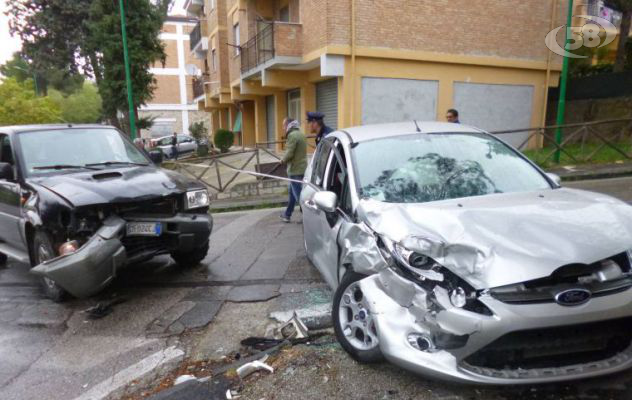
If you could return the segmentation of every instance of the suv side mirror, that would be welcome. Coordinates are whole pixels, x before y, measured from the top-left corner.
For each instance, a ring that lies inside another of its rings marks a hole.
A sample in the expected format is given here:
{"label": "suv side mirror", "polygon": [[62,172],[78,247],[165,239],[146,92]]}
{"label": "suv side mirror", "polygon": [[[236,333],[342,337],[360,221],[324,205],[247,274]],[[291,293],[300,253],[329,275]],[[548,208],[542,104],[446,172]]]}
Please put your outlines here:
{"label": "suv side mirror", "polygon": [[0,180],[14,180],[14,172],[13,168],[10,163],[0,162]]}
{"label": "suv side mirror", "polygon": [[154,162],[156,164],[161,164],[163,161],[163,152],[158,150],[153,150],[149,152],[149,156],[153,163]]}
{"label": "suv side mirror", "polygon": [[552,173],[547,173],[548,178],[554,182],[557,186],[561,186],[562,182],[562,181],[559,175]]}
{"label": "suv side mirror", "polygon": [[319,209],[327,213],[332,213],[336,211],[337,207],[337,196],[335,193],[328,191],[320,191],[322,192],[317,192],[313,195],[312,200],[315,206]]}

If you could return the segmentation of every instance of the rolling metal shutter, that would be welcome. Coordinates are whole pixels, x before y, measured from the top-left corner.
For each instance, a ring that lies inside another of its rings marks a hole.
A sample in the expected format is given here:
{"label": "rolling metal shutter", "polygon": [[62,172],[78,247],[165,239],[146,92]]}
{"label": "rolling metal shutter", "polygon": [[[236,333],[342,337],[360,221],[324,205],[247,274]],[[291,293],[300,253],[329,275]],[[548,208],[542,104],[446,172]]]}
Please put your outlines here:
{"label": "rolling metal shutter", "polygon": [[325,115],[324,121],[326,125],[334,129],[337,129],[338,115],[338,82],[336,78],[325,81],[316,84],[316,104],[317,110]]}

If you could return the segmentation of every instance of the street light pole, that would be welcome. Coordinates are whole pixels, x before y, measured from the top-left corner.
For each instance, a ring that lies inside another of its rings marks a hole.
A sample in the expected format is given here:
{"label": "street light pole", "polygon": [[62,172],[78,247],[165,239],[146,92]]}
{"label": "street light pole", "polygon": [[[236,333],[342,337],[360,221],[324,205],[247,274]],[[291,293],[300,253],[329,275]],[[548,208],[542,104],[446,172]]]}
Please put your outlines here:
{"label": "street light pole", "polygon": [[[556,124],[557,126],[555,136],[555,141],[558,146],[562,143],[562,131],[559,126],[564,124],[565,114],[565,107],[567,86],[568,72],[569,57],[563,57],[563,66],[561,74],[560,88]],[[566,28],[565,33],[565,50],[568,51],[569,49],[571,38],[571,30],[573,7],[573,0],[568,0],[568,11]],[[560,163],[560,149],[557,147],[554,158],[555,163]]]}
{"label": "street light pole", "polygon": [[121,19],[121,27],[124,57],[125,70],[129,110],[130,130],[130,135],[132,140],[136,138],[136,125],[133,98],[130,64],[129,59],[127,39],[125,17],[123,0],[119,0],[120,13]]}

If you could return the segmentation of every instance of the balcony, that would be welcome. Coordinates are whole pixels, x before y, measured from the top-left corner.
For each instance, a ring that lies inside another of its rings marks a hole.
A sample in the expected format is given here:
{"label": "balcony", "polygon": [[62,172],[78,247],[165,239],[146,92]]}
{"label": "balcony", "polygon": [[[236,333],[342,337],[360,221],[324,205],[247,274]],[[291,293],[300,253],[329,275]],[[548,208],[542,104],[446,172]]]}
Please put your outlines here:
{"label": "balcony", "polygon": [[192,86],[193,96],[194,99],[197,99],[205,95],[205,85],[209,80],[209,75],[205,73],[206,74],[202,74],[202,76],[193,78],[193,82]]}
{"label": "balcony", "polygon": [[274,65],[295,65],[301,63],[302,53],[302,25],[293,23],[273,22],[249,40],[242,46],[241,53],[241,70],[242,78],[246,75],[257,72],[261,69]]}
{"label": "balcony", "polygon": [[200,20],[196,25],[190,34],[190,48],[191,52],[193,52],[195,57],[199,59],[204,59],[208,50],[208,38],[206,34],[206,20]]}
{"label": "balcony", "polygon": [[189,16],[199,16],[202,14],[204,6],[204,0],[186,0],[184,7],[184,8]]}

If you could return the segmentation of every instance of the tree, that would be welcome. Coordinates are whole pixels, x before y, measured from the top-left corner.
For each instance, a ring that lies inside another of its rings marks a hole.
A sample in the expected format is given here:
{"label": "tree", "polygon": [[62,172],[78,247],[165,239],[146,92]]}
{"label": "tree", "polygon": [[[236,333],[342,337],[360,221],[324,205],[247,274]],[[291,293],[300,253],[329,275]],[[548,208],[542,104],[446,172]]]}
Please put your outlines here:
{"label": "tree", "polygon": [[101,119],[102,101],[97,88],[93,83],[84,83],[81,89],[72,94],[68,95],[56,90],[50,90],[48,96],[59,108],[61,112],[61,117],[65,122],[74,123],[96,123]]}
{"label": "tree", "polygon": [[39,97],[35,94],[33,80],[28,80],[23,83],[19,83],[15,78],[5,78],[0,85],[0,125],[34,124],[43,123],[57,123],[62,121],[60,109],[54,101],[47,97]]}
{"label": "tree", "polygon": [[208,134],[208,129],[205,125],[203,121],[193,122],[189,127],[189,132],[194,139],[199,143],[201,139],[205,138]]}
{"label": "tree", "polygon": [[619,42],[618,42],[616,58],[614,66],[614,72],[622,72],[625,70],[627,54],[626,45],[629,40],[630,31],[632,20],[632,0],[608,0],[606,4],[622,12],[622,20],[619,32]]}
{"label": "tree", "polygon": [[[119,9],[118,2],[110,0],[94,0],[90,11],[88,48],[97,55],[101,75],[97,82],[103,102],[104,114],[113,120],[118,111],[122,113],[128,118],[127,95]],[[133,96],[133,101],[136,108],[144,104],[152,98],[157,83],[148,69],[157,61],[165,62],[166,56],[163,43],[158,36],[167,13],[168,1],[160,0],[152,2],[148,0],[126,0],[126,21],[131,69]]]}
{"label": "tree", "polygon": [[37,79],[38,94],[47,95],[49,86],[64,93],[64,95],[69,95],[82,88],[85,78],[79,74],[69,74],[67,71],[61,70],[55,67],[51,67],[37,71],[25,58],[21,53],[14,53],[13,58],[0,67],[0,73],[6,77],[13,77],[19,82],[23,82],[28,79]]}
{"label": "tree", "polygon": [[[112,123],[120,126],[116,112],[128,113],[119,9],[118,1],[112,0],[11,0],[6,13],[11,17],[10,31],[20,37],[23,43],[22,54],[35,71],[41,74],[51,68],[62,72],[62,80],[69,80],[78,73],[95,78],[103,103],[103,115]],[[128,40],[135,107],[143,105],[152,97],[156,82],[148,69],[157,61],[165,61],[166,57],[162,43],[158,36],[167,13],[169,0],[125,0]]]}

